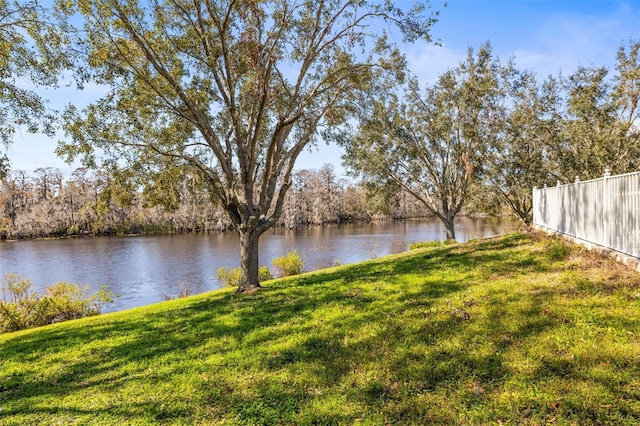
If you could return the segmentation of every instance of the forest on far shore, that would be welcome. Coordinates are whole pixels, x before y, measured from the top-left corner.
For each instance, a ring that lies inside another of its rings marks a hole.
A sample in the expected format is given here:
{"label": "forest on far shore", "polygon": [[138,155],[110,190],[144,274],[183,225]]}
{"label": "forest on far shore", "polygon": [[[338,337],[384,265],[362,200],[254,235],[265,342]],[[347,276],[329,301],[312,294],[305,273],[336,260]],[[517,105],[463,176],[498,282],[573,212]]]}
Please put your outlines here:
{"label": "forest on far shore", "polygon": [[[57,167],[37,168],[33,173],[17,170],[8,173],[0,188],[0,238],[5,239],[157,233],[214,232],[224,231],[232,228],[232,224],[223,209],[209,198],[205,191],[197,189],[199,184],[196,179],[176,181],[169,191],[148,186],[141,190],[132,189],[104,170],[93,171],[85,168],[78,168],[67,178]],[[289,228],[336,223],[422,217],[427,215],[420,203],[404,191],[384,194],[370,190],[363,185],[337,176],[331,163],[316,170],[301,170],[295,173],[292,187],[287,197],[279,225]]]}

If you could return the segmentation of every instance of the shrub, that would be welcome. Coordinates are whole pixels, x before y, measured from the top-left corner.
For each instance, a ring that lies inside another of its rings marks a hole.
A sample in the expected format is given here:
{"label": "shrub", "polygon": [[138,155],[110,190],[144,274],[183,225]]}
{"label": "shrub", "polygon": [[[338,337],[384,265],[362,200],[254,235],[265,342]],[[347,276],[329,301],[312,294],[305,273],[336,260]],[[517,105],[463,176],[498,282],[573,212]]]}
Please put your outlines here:
{"label": "shrub", "polygon": [[[303,261],[296,250],[288,252],[285,256],[277,258],[272,261],[272,265],[276,272],[276,276],[280,278],[283,277],[295,275],[302,273]],[[241,268],[236,268],[232,269],[224,267],[220,267],[217,271],[217,279],[221,285],[234,287],[239,286],[241,277]],[[267,266],[263,266],[259,268],[259,282],[266,281],[274,278],[274,277]]]}
{"label": "shrub", "polygon": [[193,291],[190,284],[183,282],[185,281],[180,281],[178,285],[178,294],[177,296],[168,294],[170,295],[165,294],[162,298],[166,301],[183,298],[190,297],[193,293]]}
{"label": "shrub", "polygon": [[421,242],[411,243],[409,246],[409,250],[412,250],[425,248],[440,247],[443,243],[440,241],[437,240],[433,241]]}
{"label": "shrub", "polygon": [[[217,271],[217,279],[221,285],[234,287],[239,286],[242,272],[241,273],[241,268],[237,268],[231,269],[223,267],[219,267]],[[260,282],[269,280],[274,278],[266,265],[259,268],[258,274]]]}
{"label": "shrub", "polygon": [[447,239],[449,240],[441,241],[437,240],[431,241],[411,243],[409,246],[409,250],[412,250],[426,248],[432,248],[455,244],[458,242],[454,239]]}
{"label": "shrub", "polygon": [[547,244],[547,254],[550,260],[555,261],[560,261],[566,259],[569,255],[571,251],[571,248],[569,244],[556,238]]}
{"label": "shrub", "polygon": [[87,296],[88,287],[81,287],[77,285],[64,282],[59,282],[47,287],[41,295],[32,290],[33,285],[31,281],[15,274],[6,274],[2,288],[2,299],[0,299],[0,333],[15,331],[88,316],[98,315],[105,303],[113,302],[113,294],[103,286],[96,294]]}
{"label": "shrub", "polygon": [[224,267],[219,267],[217,271],[217,278],[220,284],[226,286],[238,286],[241,276],[241,269],[239,268],[232,269]]}
{"label": "shrub", "polygon": [[303,260],[298,254],[297,249],[289,252],[284,256],[276,258],[272,261],[272,265],[276,271],[276,276],[280,278],[290,276],[301,274],[303,271]]}

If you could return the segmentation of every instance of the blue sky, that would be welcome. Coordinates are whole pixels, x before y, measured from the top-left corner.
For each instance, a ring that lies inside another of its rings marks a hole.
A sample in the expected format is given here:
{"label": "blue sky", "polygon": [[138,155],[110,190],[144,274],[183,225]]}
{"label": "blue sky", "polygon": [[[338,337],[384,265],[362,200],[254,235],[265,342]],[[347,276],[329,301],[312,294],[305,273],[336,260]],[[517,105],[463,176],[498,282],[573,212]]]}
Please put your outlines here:
{"label": "blue sky", "polygon": [[[439,22],[432,29],[433,38],[441,41],[441,47],[422,43],[405,47],[411,70],[419,76],[423,84],[434,81],[441,72],[456,65],[465,58],[468,47],[476,48],[486,41],[491,41],[495,55],[504,61],[513,56],[518,67],[535,71],[541,79],[562,70],[564,74],[569,74],[580,65],[609,66],[612,72],[618,47],[640,39],[640,1],[580,0],[547,1],[539,0],[514,1],[502,0],[450,0],[444,9],[442,1],[432,1],[433,8],[441,10]],[[38,167],[52,166],[61,168],[68,176],[75,166],[66,164],[53,153],[58,140],[19,131],[8,153],[13,169],[32,171]],[[325,163],[333,163],[339,175],[344,172],[340,164],[341,151],[338,147],[321,144],[316,149],[303,153],[297,164],[297,169],[317,169]],[[92,88],[88,87],[89,93],[75,93],[71,88],[56,92],[57,102],[90,97]]]}

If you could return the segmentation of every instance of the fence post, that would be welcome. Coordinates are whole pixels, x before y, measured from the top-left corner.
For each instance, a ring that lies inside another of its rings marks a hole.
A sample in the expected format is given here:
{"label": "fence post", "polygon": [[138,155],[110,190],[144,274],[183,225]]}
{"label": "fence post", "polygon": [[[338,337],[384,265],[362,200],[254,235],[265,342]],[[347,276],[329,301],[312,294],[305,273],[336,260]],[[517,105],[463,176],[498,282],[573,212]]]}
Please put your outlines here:
{"label": "fence post", "polygon": [[537,212],[538,200],[537,202],[538,194],[538,190],[537,186],[534,186],[532,192],[532,224],[534,228],[537,223]]}
{"label": "fence post", "polygon": [[556,191],[556,201],[557,217],[555,218],[555,222],[554,226],[556,230],[563,234],[567,233],[566,232],[566,226],[564,216],[565,218],[566,213],[563,208],[563,201],[561,189],[561,181],[557,179],[555,193]]}
{"label": "fence post", "polygon": [[611,198],[608,181],[610,176],[611,176],[610,169],[606,168],[604,172],[603,181],[603,193],[602,197],[603,207],[603,246],[608,248],[611,246],[610,241],[610,216]]}
{"label": "fence post", "polygon": [[572,211],[573,215],[574,237],[578,238],[582,235],[579,231],[579,225],[580,221],[579,220],[580,198],[579,184],[580,180],[578,176],[576,176],[574,184],[573,183],[572,188],[573,198],[572,196],[573,207]]}

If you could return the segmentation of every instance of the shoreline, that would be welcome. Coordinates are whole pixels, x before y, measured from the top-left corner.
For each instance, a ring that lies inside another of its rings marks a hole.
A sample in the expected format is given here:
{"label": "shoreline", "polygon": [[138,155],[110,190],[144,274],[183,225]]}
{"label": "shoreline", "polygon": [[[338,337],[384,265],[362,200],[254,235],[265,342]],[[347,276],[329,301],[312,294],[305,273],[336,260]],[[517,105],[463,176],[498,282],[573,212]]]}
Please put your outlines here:
{"label": "shoreline", "polygon": [[[23,241],[40,241],[93,238],[156,236],[167,235],[206,234],[204,235],[221,234],[229,232],[234,232],[234,228],[230,227],[225,229],[203,229],[180,231],[159,231],[119,233],[78,234],[42,236],[33,237],[29,236],[13,238],[4,236],[0,236],[0,243],[13,243]],[[277,229],[282,229],[295,231],[298,230],[314,228],[323,228],[329,226],[345,226],[355,224],[384,223],[410,221],[414,220],[435,219],[436,215],[423,215],[425,216],[388,218],[376,217],[366,220],[333,221],[322,223],[313,223],[292,227],[288,227],[283,224],[277,224],[271,227],[267,232]],[[495,215],[484,213],[471,213],[467,214],[459,214],[456,220],[463,218],[477,218],[514,219],[512,215],[506,214]]]}

